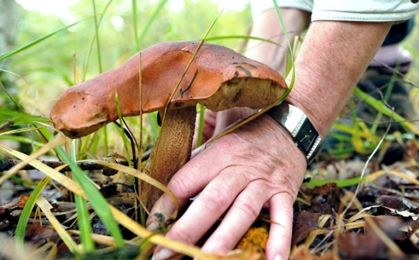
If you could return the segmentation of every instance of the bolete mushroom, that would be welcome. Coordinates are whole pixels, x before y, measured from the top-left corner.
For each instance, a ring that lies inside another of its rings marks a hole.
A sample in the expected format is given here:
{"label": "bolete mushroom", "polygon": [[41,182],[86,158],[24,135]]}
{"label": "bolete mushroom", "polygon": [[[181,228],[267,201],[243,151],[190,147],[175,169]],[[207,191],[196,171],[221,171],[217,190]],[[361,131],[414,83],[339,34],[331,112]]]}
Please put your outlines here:
{"label": "bolete mushroom", "polygon": [[[130,59],[120,67],[109,71],[69,89],[61,96],[53,107],[50,116],[55,127],[68,136],[74,138],[83,136],[93,132],[105,124],[118,119],[116,94],[119,100],[121,116],[132,116],[167,108],[157,146],[154,151],[147,172],[154,178],[164,184],[189,160],[196,116],[196,106],[198,102],[213,110],[218,111],[236,107],[262,108],[277,101],[287,89],[286,83],[277,72],[263,64],[245,57],[227,48],[211,44],[203,44],[197,52],[199,42],[169,42],[155,45],[144,50]],[[149,209],[162,192],[147,184],[142,184],[141,195]],[[140,100],[140,77],[141,82],[142,96]]]}

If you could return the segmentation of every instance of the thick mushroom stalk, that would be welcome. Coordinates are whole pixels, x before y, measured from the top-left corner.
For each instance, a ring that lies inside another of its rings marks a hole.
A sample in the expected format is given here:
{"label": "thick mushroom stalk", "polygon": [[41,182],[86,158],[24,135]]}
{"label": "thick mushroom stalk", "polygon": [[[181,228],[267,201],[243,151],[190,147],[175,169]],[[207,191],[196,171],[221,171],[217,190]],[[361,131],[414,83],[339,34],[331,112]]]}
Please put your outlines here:
{"label": "thick mushroom stalk", "polygon": [[[263,64],[249,59],[227,48],[205,43],[194,56],[199,44],[195,42],[170,42],[155,45],[134,56],[123,65],[69,89],[62,95],[53,107],[50,116],[56,128],[72,138],[80,137],[95,131],[105,124],[114,121],[118,118],[116,103],[119,103],[122,116],[132,116],[159,110],[167,110],[160,136],[147,171],[151,176],[164,184],[189,160],[195,120],[195,107],[198,102],[215,111],[238,107],[262,108],[275,102],[283,95],[287,87],[282,77],[275,71]],[[149,209],[161,194],[159,190],[144,183],[141,188],[141,195]],[[120,102],[115,102],[116,95]],[[140,99],[140,88],[142,91]]]}
{"label": "thick mushroom stalk", "polygon": [[[151,156],[150,163],[148,164],[147,171],[152,177],[158,180],[163,184],[167,184],[172,176],[190,159],[195,123],[196,111],[194,107],[175,110],[168,110],[162,123],[159,139]],[[161,192],[152,186],[144,182],[141,184],[141,196],[146,205],[149,210],[154,203],[160,196]]]}

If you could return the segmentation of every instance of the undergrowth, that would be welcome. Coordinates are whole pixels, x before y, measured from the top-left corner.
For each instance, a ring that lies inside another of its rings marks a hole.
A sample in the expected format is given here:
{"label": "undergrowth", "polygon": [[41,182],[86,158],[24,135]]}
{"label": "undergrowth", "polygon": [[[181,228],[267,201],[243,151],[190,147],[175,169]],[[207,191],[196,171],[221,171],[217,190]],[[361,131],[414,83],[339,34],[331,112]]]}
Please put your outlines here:
{"label": "undergrowth", "polygon": [[[214,26],[204,37],[205,41],[235,46],[239,41],[253,39],[274,43],[269,39],[262,39],[246,35],[244,26],[226,31],[226,24],[230,25],[232,17],[237,14],[221,14],[218,20],[213,6],[206,2],[199,4],[205,7],[210,6],[206,21],[197,26],[187,23],[187,15],[179,16],[180,24],[170,24],[161,17],[167,15],[177,16],[167,8],[167,0],[162,0],[144,7],[141,2],[133,0],[123,6],[131,11],[123,10],[118,14],[117,1],[109,0],[104,3],[92,0],[90,5],[82,4],[77,8],[85,8],[82,12],[83,18],[76,22],[59,27],[51,32],[34,37],[10,51],[0,54],[0,61],[11,61],[11,69],[2,70],[3,77],[11,78],[17,82],[20,92],[18,96],[10,94],[8,89],[2,85],[1,90],[13,105],[8,108],[3,107],[0,111],[0,149],[2,157],[13,157],[22,161],[14,167],[4,172],[0,179],[0,186],[7,181],[17,182],[26,180],[18,171],[28,164],[43,173],[45,177],[37,183],[25,183],[26,187],[32,190],[26,201],[16,227],[14,238],[17,244],[23,249],[27,225],[41,218],[40,210],[72,254],[76,257],[100,252],[109,248],[135,246],[141,249],[138,253],[147,252],[151,244],[160,244],[187,255],[204,259],[213,257],[195,247],[167,239],[163,235],[151,233],[144,228],[144,214],[137,196],[133,213],[129,216],[107,201],[91,173],[81,169],[80,164],[84,160],[96,163],[109,170],[125,174],[124,180],[136,190],[138,180],[149,182],[168,193],[167,188],[155,182],[142,172],[141,157],[147,153],[148,146],[157,140],[159,129],[156,113],[135,118],[120,118],[116,123],[103,127],[100,131],[78,140],[69,141],[53,129],[47,116],[48,106],[42,104],[54,99],[50,94],[42,95],[54,84],[73,85],[122,62],[128,56],[156,42],[177,39],[200,39],[212,21]],[[336,123],[334,127],[345,134],[336,137],[343,143],[349,143],[350,147],[343,145],[332,153],[344,157],[350,155],[355,151],[361,154],[369,154],[377,145],[381,138],[376,130],[379,120],[369,127],[362,121],[354,118],[354,124],[351,128]],[[78,226],[72,225],[70,230],[64,229],[54,213],[54,207],[45,197],[44,191],[49,185],[71,193],[75,204],[74,215]],[[408,121],[396,114],[381,100],[374,99],[356,87],[354,94],[382,114],[397,122],[411,135],[404,136],[390,135],[385,138],[390,141],[396,138],[412,138],[419,133],[414,123]],[[126,37],[122,46],[111,50],[113,44],[119,44],[121,39],[112,39],[114,34],[120,36],[124,34],[116,31],[108,32],[110,22],[117,14],[130,23],[127,27],[132,35]],[[56,58],[43,49],[56,49],[67,54],[59,58],[65,66],[49,67],[40,67],[38,63],[21,66],[25,69],[18,69],[17,62],[24,64],[32,59],[49,60]],[[316,186],[332,182],[341,187],[350,186],[369,181],[371,177],[340,180],[322,180],[312,179],[307,185]],[[81,44],[74,44],[73,49],[67,50],[65,40],[71,38],[75,33],[86,47],[81,51],[75,51]],[[98,218],[107,230],[106,234],[96,234],[92,227],[92,218]],[[58,159],[64,163],[54,169],[42,160],[47,156]],[[37,249],[54,258],[53,246]],[[204,109],[201,105],[198,109],[202,129]],[[193,29],[193,35],[186,35],[180,26]],[[288,62],[288,71],[293,72],[293,54]],[[48,87],[36,91],[31,85],[40,86],[40,82]],[[186,0],[186,15],[192,8],[192,3]],[[22,146],[28,147],[29,153],[21,153]],[[249,15],[243,12],[243,21],[248,21]],[[23,77],[25,70],[30,70],[32,75]],[[64,173],[59,170],[67,166],[71,168]],[[297,50],[296,46],[289,42],[290,49]],[[39,94],[38,98],[30,98],[33,93]],[[151,10],[148,15],[144,14],[146,7]],[[127,165],[117,164],[123,160]],[[49,80],[43,80],[48,74]],[[108,43],[111,38],[114,42]]]}

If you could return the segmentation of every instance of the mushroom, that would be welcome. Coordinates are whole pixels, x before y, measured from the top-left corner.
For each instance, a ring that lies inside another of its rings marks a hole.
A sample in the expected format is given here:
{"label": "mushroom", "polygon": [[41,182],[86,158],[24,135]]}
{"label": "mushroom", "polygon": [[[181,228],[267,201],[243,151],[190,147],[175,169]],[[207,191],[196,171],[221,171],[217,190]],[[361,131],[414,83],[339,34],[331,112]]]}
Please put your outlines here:
{"label": "mushroom", "polygon": [[[198,51],[199,42],[168,42],[155,45],[144,50],[130,59],[120,67],[109,71],[69,89],[60,97],[53,107],[50,116],[54,126],[68,136],[74,138],[83,136],[95,131],[105,124],[118,119],[117,106],[114,96],[118,96],[122,116],[133,116],[158,110],[166,111],[162,125],[160,136],[146,171],[154,178],[164,184],[189,160],[196,116],[196,103],[201,103],[209,109],[217,111],[238,107],[261,108],[277,102],[287,89],[286,83],[277,72],[263,64],[245,57],[227,48],[211,44],[203,44]],[[141,185],[141,197],[149,209],[162,193],[157,189],[146,183]],[[140,102],[140,91],[139,78],[141,78],[142,97]]]}

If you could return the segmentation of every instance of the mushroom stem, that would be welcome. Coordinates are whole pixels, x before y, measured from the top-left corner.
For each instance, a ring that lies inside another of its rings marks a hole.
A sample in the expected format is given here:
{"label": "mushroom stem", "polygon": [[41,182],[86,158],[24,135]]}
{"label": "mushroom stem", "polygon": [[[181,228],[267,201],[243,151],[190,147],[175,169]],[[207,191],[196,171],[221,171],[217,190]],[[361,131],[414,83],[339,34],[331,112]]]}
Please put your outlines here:
{"label": "mushroom stem", "polygon": [[[189,108],[175,109],[168,109],[162,124],[160,135],[151,157],[151,163],[149,163],[146,170],[150,176],[165,185],[167,185],[170,179],[190,158],[196,115],[196,111],[195,107],[187,107]],[[150,210],[153,205],[162,194],[161,191],[148,183],[142,182],[141,187],[141,198],[146,206]]]}

